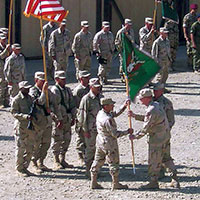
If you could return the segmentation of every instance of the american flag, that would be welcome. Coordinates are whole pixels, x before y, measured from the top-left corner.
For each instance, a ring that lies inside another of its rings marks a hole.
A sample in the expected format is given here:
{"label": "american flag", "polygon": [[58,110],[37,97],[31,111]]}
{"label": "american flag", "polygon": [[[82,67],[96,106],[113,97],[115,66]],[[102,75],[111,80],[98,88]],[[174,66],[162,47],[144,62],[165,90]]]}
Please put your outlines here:
{"label": "american flag", "polygon": [[30,15],[35,16],[33,17],[41,18],[48,21],[53,21],[60,22],[68,15],[69,11],[65,11],[65,9],[63,8],[58,0],[28,0],[24,11],[24,15],[27,17],[30,17]]}

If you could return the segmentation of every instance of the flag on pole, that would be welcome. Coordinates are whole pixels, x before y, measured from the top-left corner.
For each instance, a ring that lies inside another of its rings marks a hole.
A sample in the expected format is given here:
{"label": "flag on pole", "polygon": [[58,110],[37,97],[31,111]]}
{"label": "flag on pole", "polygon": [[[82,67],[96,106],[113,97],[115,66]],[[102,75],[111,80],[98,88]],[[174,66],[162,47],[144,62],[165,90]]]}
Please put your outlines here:
{"label": "flag on pole", "polygon": [[61,21],[68,15],[69,11],[65,11],[65,9],[63,8],[58,0],[28,0],[24,11],[24,15],[27,17],[30,17],[31,15],[37,18],[41,18],[41,16],[43,20],[59,22],[63,22]]}
{"label": "flag on pole", "polygon": [[178,24],[179,22],[179,20],[176,8],[176,4],[175,0],[162,0],[161,4],[162,6],[162,17],[163,19],[167,19],[172,21]]}
{"label": "flag on pole", "polygon": [[123,59],[122,66],[123,71],[128,79],[130,100],[131,99],[133,101],[139,91],[155,76],[160,69],[160,67],[155,61],[155,60],[148,55],[143,52],[139,51],[138,47],[134,47],[130,40],[128,39],[124,33],[122,33],[122,39],[123,51],[122,55]]}

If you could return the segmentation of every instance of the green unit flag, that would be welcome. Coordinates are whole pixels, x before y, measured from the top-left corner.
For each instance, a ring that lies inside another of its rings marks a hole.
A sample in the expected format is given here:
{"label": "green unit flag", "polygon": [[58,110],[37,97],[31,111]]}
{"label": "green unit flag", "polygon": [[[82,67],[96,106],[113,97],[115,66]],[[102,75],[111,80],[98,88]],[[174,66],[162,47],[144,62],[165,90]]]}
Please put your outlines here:
{"label": "green unit flag", "polygon": [[148,55],[143,52],[139,51],[138,47],[134,47],[130,40],[128,39],[124,33],[122,33],[122,40],[123,50],[122,54],[123,60],[122,66],[124,74],[128,78],[129,90],[130,99],[133,101],[139,91],[157,74],[160,69],[160,67],[155,60]]}
{"label": "green unit flag", "polygon": [[162,0],[162,17],[163,19],[167,19],[172,21],[176,23],[179,23],[179,20],[176,8],[176,4],[174,0]]}

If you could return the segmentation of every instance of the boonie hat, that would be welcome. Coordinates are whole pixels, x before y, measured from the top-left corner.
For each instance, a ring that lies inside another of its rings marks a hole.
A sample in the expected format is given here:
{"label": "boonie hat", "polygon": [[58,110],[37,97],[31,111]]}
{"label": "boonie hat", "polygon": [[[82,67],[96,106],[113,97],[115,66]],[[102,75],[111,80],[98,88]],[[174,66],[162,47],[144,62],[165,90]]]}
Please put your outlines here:
{"label": "boonie hat", "polygon": [[152,95],[152,93],[150,89],[146,88],[141,90],[140,91],[138,97],[140,99],[147,97],[151,97]]}
{"label": "boonie hat", "polygon": [[115,104],[117,102],[114,101],[110,98],[102,98],[100,101],[101,105]]}
{"label": "boonie hat", "polygon": [[91,78],[89,81],[89,85],[95,87],[100,87],[101,85],[98,78]]}
{"label": "boonie hat", "polygon": [[19,85],[19,89],[24,88],[28,88],[33,87],[27,83],[29,82],[27,81],[21,81],[20,83],[19,81],[18,87]]}
{"label": "boonie hat", "polygon": [[35,74],[34,78],[37,79],[41,80],[45,80],[45,73],[43,72],[35,72]]}
{"label": "boonie hat", "polygon": [[59,70],[60,71],[55,71],[54,78],[65,79],[66,79],[66,75],[65,71]]}

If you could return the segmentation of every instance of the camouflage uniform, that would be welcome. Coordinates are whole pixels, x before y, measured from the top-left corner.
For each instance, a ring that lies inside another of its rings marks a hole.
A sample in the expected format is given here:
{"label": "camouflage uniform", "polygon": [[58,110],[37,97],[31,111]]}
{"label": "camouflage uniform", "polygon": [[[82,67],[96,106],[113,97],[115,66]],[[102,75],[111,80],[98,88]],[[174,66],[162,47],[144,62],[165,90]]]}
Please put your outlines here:
{"label": "camouflage uniform", "polygon": [[170,20],[169,20],[165,22],[165,28],[169,31],[168,36],[168,38],[170,42],[170,47],[171,55],[172,63],[174,63],[176,58],[176,55],[179,44],[179,29],[178,24]]}
{"label": "camouflage uniform", "polygon": [[166,83],[168,77],[168,73],[169,67],[171,64],[171,58],[170,47],[170,43],[168,39],[166,37],[165,41],[160,35],[154,42],[152,47],[152,51],[151,53],[153,57],[158,63],[161,67],[161,68],[160,72],[156,75],[156,81],[162,83]]}
{"label": "camouflage uniform", "polygon": [[124,27],[120,29],[117,33],[115,40],[115,45],[119,53],[119,58],[120,64],[119,73],[121,77],[123,75],[122,66],[122,59],[123,61],[122,56],[122,34],[123,32],[132,43],[136,43],[135,42],[134,32],[132,28],[128,31],[126,31],[125,27]]}
{"label": "camouflage uniform", "polygon": [[12,102],[11,108],[11,112],[16,120],[15,123],[15,129],[14,127],[15,133],[15,138],[17,147],[16,148],[16,170],[20,172],[21,172],[27,169],[31,160],[32,155],[33,151],[33,147],[36,133],[32,130],[27,129],[28,124],[29,120],[28,119],[29,114],[33,102],[31,97],[28,95],[27,97],[23,95],[20,90],[20,92],[14,98]]}
{"label": "camouflage uniform", "polygon": [[196,43],[196,48],[193,48],[192,53],[193,51],[193,67],[195,71],[200,71],[200,21],[198,21],[194,23],[191,28],[191,34],[193,34],[195,45]]}
{"label": "camouflage uniform", "polygon": [[57,29],[51,33],[49,41],[48,46],[49,55],[53,57],[55,56],[57,58],[53,62],[55,69],[55,71],[62,70],[66,72],[67,71],[68,61],[69,57],[71,53],[71,40],[70,31],[67,29],[64,30],[64,33],[62,33],[60,28]]}
{"label": "camouflage uniform", "polygon": [[90,89],[90,92],[83,97],[80,103],[79,109],[77,114],[77,118],[79,126],[80,128],[81,126],[84,133],[89,132],[91,137],[89,138],[85,137],[85,143],[86,147],[85,152],[85,162],[88,169],[86,170],[89,170],[94,158],[96,147],[95,148],[96,142],[97,131],[96,122],[96,118],[97,114],[101,107],[100,104],[100,99],[99,97],[94,95]]}
{"label": "camouflage uniform", "polygon": [[24,80],[25,80],[25,60],[23,55],[22,54],[16,55],[14,52],[7,58],[6,59],[4,67],[5,78],[7,82],[8,83],[12,83],[12,86],[9,85],[9,94],[12,99],[14,97],[18,94],[19,90],[18,83]]}
{"label": "camouflage uniform", "polygon": [[[54,71],[53,67],[53,63],[52,58],[49,54],[48,51],[48,44],[50,37],[51,33],[59,27],[55,24],[52,25],[50,22],[48,23],[43,26],[43,30],[44,38],[43,42],[45,50],[45,53],[46,63],[48,75],[53,78]],[[40,35],[40,42],[42,43],[41,37]]]}
{"label": "camouflage uniform", "polygon": [[72,46],[72,51],[73,51],[75,55],[75,59],[74,61],[76,69],[76,75],[77,81],[79,78],[79,70],[81,71],[86,70],[89,72],[91,68],[91,61],[92,43],[92,35],[90,32],[84,33],[82,30],[76,34],[74,38],[74,40]]}
{"label": "camouflage uniform", "polygon": [[105,81],[106,83],[107,79],[107,78],[111,69],[112,61],[112,55],[114,51],[114,38],[112,32],[108,31],[109,32],[105,32],[104,30],[100,30],[94,37],[93,42],[93,49],[94,51],[99,53],[102,59],[105,59],[106,63],[107,62],[106,64],[100,63],[99,62],[98,75],[103,82]]}
{"label": "camouflage uniform", "polygon": [[[80,154],[84,155],[85,153],[85,148],[86,148],[84,135],[83,134],[83,130],[78,126],[78,122],[77,124],[76,122],[75,129],[77,133],[77,142],[76,140],[77,145],[76,149],[77,149],[79,154],[82,155]],[[89,85],[88,87],[84,87],[81,83],[73,90],[73,95],[76,102],[76,106],[78,109],[82,98],[82,97],[88,93],[90,89],[89,90]]]}
{"label": "camouflage uniform", "polygon": [[[55,162],[58,163],[63,163],[65,158],[65,155],[67,151],[71,141],[71,127],[72,123],[75,119],[76,114],[76,110],[73,96],[70,88],[66,87],[62,88],[59,84],[56,83],[53,87],[52,85],[51,91],[55,96],[55,101],[58,107],[58,120],[60,120],[63,122],[63,126],[61,130],[55,125],[57,124],[53,122],[53,132],[52,130],[53,143],[52,147],[54,156],[55,156]],[[60,161],[59,158],[59,154],[60,156]]]}
{"label": "camouflage uniform", "polygon": [[[192,59],[193,55],[192,51],[192,47],[190,35],[190,30],[193,23],[197,21],[197,17],[195,13],[194,14],[190,13],[189,13],[185,15],[183,19],[183,28],[186,28],[186,34],[189,39],[189,41],[187,41],[186,47],[187,47],[188,63],[188,65],[192,66]],[[186,36],[185,37],[186,39]]]}
{"label": "camouflage uniform", "polygon": [[2,105],[7,106],[9,103],[8,87],[7,81],[5,80],[4,71],[4,61],[6,57],[7,57],[9,53],[7,48],[5,47],[0,43],[0,106]]}

